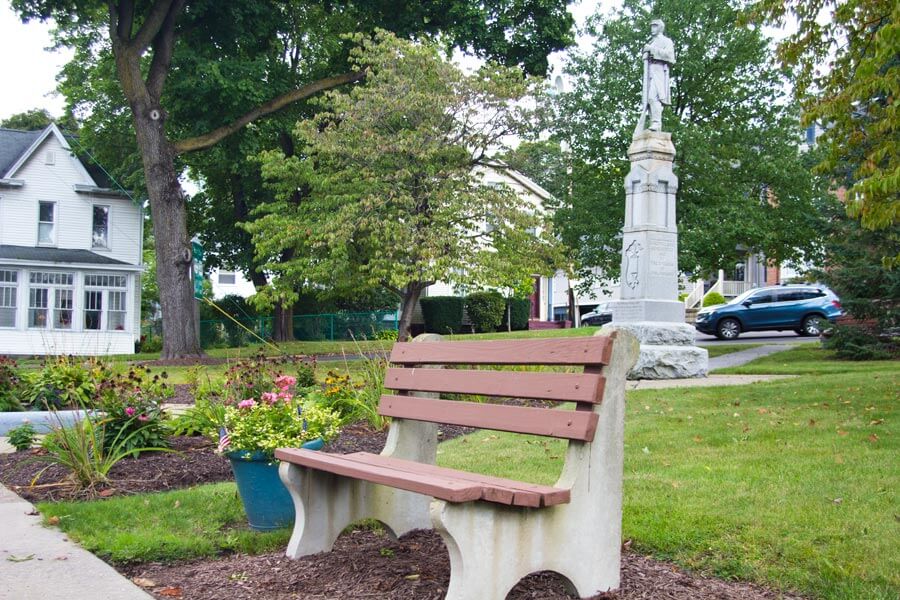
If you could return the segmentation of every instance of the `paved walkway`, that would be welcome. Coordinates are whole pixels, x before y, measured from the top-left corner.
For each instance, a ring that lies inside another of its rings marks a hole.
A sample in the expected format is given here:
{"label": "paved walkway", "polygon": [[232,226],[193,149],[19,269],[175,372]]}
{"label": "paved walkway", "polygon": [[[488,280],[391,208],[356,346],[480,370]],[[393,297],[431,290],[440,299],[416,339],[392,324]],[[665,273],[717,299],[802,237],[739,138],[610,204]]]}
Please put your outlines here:
{"label": "paved walkway", "polygon": [[72,542],[58,529],[42,527],[40,518],[31,504],[0,485],[0,573],[0,598],[14,600],[151,600],[151,597],[100,559]]}
{"label": "paved walkway", "polygon": [[760,357],[765,356],[790,349],[791,345],[779,344],[770,344],[739,351],[726,354],[709,359],[709,371],[717,369],[740,366],[752,361]]}
{"label": "paved walkway", "polygon": [[[150,600],[150,596],[100,559],[71,541],[59,529],[43,527],[40,518],[32,505],[0,485],[0,599],[33,600],[90,600],[101,599],[130,600]],[[643,389],[685,387],[701,387],[743,385],[792,377],[788,375],[711,375],[704,379],[628,381],[628,389]],[[767,345],[710,359],[710,370],[741,365],[761,356],[787,349],[785,345]],[[13,451],[5,438],[0,438],[0,453]]]}

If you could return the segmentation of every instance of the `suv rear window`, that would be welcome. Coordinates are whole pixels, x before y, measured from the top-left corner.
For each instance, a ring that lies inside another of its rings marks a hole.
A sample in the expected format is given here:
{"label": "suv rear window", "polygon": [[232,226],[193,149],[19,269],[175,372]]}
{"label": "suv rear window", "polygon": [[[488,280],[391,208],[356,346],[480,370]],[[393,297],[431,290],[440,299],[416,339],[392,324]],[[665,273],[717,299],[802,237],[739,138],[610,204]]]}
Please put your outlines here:
{"label": "suv rear window", "polygon": [[819,297],[823,297],[825,293],[819,290],[811,289],[787,289],[778,291],[778,302],[789,301],[800,301],[807,300]]}

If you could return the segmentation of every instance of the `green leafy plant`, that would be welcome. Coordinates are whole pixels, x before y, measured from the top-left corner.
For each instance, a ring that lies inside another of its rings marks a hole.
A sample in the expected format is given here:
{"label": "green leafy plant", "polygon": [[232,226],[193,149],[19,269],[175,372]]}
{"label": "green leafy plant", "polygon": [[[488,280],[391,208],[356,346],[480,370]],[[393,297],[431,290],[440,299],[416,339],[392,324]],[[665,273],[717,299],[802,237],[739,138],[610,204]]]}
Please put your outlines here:
{"label": "green leafy plant", "polygon": [[159,448],[168,446],[165,424],[166,416],[162,407],[166,399],[173,395],[173,387],[165,383],[167,373],[153,374],[148,368],[134,367],[125,374],[111,376],[100,383],[96,393],[96,405],[104,415],[98,424],[104,445],[109,449],[117,443],[126,451],[134,456],[138,456],[143,448]]}
{"label": "green leafy plant", "polygon": [[470,321],[477,332],[490,332],[495,331],[502,321],[505,310],[505,301],[500,293],[493,291],[487,292],[477,292],[469,295],[466,299],[466,308]]}
{"label": "green leafy plant", "polygon": [[18,451],[22,451],[30,449],[34,443],[37,433],[35,429],[31,423],[26,421],[20,425],[9,430],[8,435],[9,443]]}
{"label": "green leafy plant", "polygon": [[258,398],[260,394],[269,389],[272,381],[282,376],[291,376],[296,380],[295,385],[300,388],[315,386],[315,360],[307,357],[291,356],[283,356],[269,357],[261,352],[254,357],[236,362],[225,371],[225,383],[221,391],[221,395],[226,405],[234,405],[243,400]]}
{"label": "green leafy plant", "polygon": [[275,379],[273,387],[259,395],[258,399],[247,399],[225,409],[225,424],[229,438],[228,450],[240,452],[262,452],[271,457],[278,447],[296,447],[318,438],[328,441],[338,434],[341,421],[340,415],[335,411],[311,401],[301,402],[293,393],[296,379],[290,376],[281,376]]}
{"label": "green leafy plant", "polygon": [[24,399],[34,407],[40,409],[82,408],[92,406],[94,395],[99,383],[113,377],[110,369],[102,362],[96,359],[83,360],[70,356],[59,356],[46,359],[40,370],[23,374]]}
{"label": "green leafy plant", "polygon": [[394,329],[381,329],[373,332],[371,339],[375,340],[390,341],[396,341],[398,338],[398,331]]}
{"label": "green leafy plant", "polygon": [[872,329],[860,326],[844,325],[837,325],[830,329],[823,345],[826,349],[834,350],[837,357],[842,359],[859,361],[868,360],[887,360],[900,357],[900,337],[884,334],[880,335]]}
{"label": "green leafy plant", "polygon": [[137,452],[168,450],[161,447],[147,447],[135,448],[131,440],[139,434],[139,429],[126,434],[127,428],[121,428],[115,437],[110,437],[102,422],[102,418],[87,411],[84,418],[69,426],[64,425],[63,419],[53,410],[52,430],[41,443],[46,454],[38,455],[37,459],[61,466],[71,471],[71,482],[76,489],[92,494],[96,491],[96,486],[109,482],[109,471],[122,459]]}
{"label": "green leafy plant", "polygon": [[18,374],[18,367],[16,361],[4,356],[0,356],[0,412],[15,411],[22,411],[22,406],[18,397],[21,380]]}
{"label": "green leafy plant", "polygon": [[207,397],[197,397],[194,404],[183,413],[172,420],[170,426],[170,430],[174,435],[183,436],[190,436],[197,435],[215,439],[218,435],[219,430],[225,423],[226,407],[219,397],[212,396]]}
{"label": "green leafy plant", "polygon": [[511,330],[524,330],[528,329],[528,323],[531,312],[531,300],[528,298],[513,298],[507,299],[507,310],[510,314],[504,317],[504,322],[508,320]]}
{"label": "green leafy plant", "polygon": [[723,295],[717,292],[709,292],[703,297],[703,301],[702,303],[703,307],[725,304],[726,300]]}

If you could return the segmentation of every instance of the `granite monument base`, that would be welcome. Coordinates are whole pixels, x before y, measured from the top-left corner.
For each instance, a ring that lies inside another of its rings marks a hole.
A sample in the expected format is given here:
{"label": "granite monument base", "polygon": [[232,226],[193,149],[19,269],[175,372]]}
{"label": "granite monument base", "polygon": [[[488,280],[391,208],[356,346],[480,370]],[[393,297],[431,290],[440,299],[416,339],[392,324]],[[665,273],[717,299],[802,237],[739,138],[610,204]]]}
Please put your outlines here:
{"label": "granite monument base", "polygon": [[682,322],[635,321],[637,322],[614,322],[603,326],[602,331],[607,334],[616,330],[625,330],[637,337],[640,342],[640,355],[637,362],[628,375],[628,379],[673,379],[706,377],[708,370],[708,351],[695,345],[695,331],[693,327]]}

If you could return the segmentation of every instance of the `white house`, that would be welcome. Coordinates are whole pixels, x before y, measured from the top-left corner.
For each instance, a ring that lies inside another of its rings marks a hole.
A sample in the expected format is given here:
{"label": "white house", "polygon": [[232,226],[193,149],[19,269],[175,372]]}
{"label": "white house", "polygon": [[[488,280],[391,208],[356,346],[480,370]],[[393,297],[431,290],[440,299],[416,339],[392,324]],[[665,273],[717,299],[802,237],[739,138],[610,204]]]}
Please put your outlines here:
{"label": "white house", "polygon": [[142,270],[142,209],[124,193],[114,189],[101,169],[78,158],[70,148],[69,141],[53,123],[41,131],[0,130],[0,354],[29,355],[58,354],[96,355],[134,353],[134,342],[140,335],[140,277]]}

